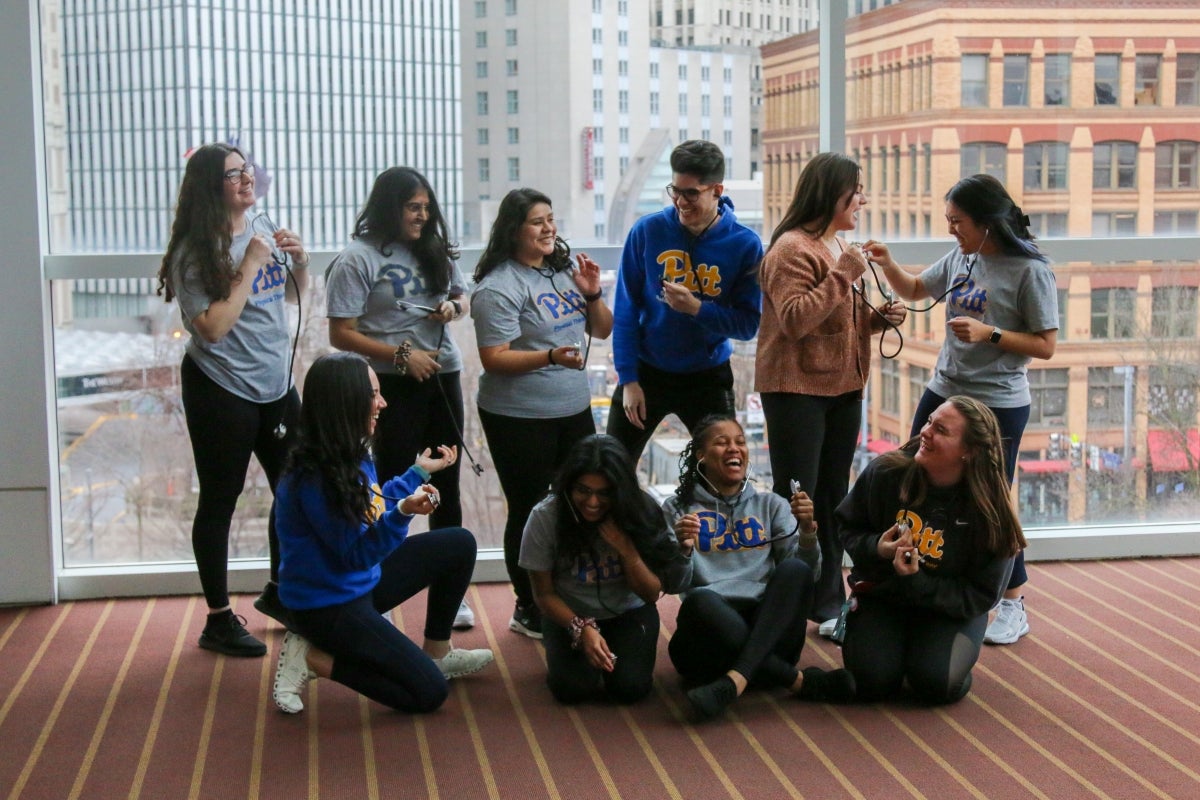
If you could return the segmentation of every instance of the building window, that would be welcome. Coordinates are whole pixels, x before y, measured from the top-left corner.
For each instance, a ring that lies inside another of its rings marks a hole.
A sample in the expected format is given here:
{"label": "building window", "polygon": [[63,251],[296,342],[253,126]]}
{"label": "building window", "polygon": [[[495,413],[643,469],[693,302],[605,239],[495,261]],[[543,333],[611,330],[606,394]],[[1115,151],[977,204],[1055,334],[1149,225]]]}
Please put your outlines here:
{"label": "building window", "polygon": [[620,144],[629,144],[629,128],[623,126],[619,128],[619,140],[618,140]]}
{"label": "building window", "polygon": [[900,190],[901,162],[900,149],[897,145],[892,148],[892,177],[891,181],[892,191],[896,192]]}
{"label": "building window", "polygon": [[506,72],[507,76],[518,76],[518,59],[506,59]]}
{"label": "building window", "polygon": [[593,111],[598,113],[603,111],[603,89],[593,89]]}
{"label": "building window", "polygon": [[1197,141],[1173,141],[1157,144],[1155,150],[1155,188],[1160,189],[1197,189]]}
{"label": "building window", "polygon": [[600,144],[604,142],[604,128],[599,126],[593,128],[593,139],[596,144]]}
{"label": "building window", "polygon": [[1154,365],[1150,366],[1149,383],[1148,412],[1151,418],[1151,424],[1157,421],[1183,422],[1182,429],[1193,427],[1196,414],[1196,381],[1193,373],[1194,363],[1171,365]]}
{"label": "building window", "polygon": [[1093,213],[1093,225],[1092,236],[1099,237],[1132,236],[1136,235],[1136,211],[1098,211]]}
{"label": "building window", "polygon": [[1089,427],[1108,427],[1124,425],[1125,376],[1116,372],[1112,367],[1090,367],[1088,371],[1088,408],[1087,419]]}
{"label": "building window", "polygon": [[484,91],[480,91],[476,93],[477,107],[477,114],[480,116],[484,116],[488,115],[488,108],[489,104],[488,99],[488,92]]}
{"label": "building window", "polygon": [[[1057,296],[1058,316],[1059,323],[1058,334],[1058,341],[1062,341],[1067,338],[1068,326],[1068,303],[1069,295],[1068,290],[1064,288],[1056,289]],[[1064,229],[1065,231],[1065,213],[1064,216]]]}
{"label": "building window", "polygon": [[507,138],[508,144],[512,145],[519,144],[520,138],[520,127],[507,127]]}
{"label": "building window", "polygon": [[988,99],[987,70],[988,66],[988,55],[970,54],[962,56],[962,70],[961,103],[964,107],[986,107]]}
{"label": "building window", "polygon": [[1048,368],[1028,370],[1028,377],[1031,401],[1028,425],[1059,427],[1063,425],[1066,413],[1069,383],[1069,370],[1065,368]]}
{"label": "building window", "polygon": [[1049,106],[1065,106],[1070,105],[1070,77],[1071,57],[1067,54],[1050,54],[1045,56],[1044,63],[1044,105]]}
{"label": "building window", "polygon": [[1027,145],[1024,149],[1024,189],[1038,191],[1046,191],[1063,190],[1067,188],[1068,143],[1060,142],[1040,142]]}
{"label": "building window", "polygon": [[628,46],[628,32],[624,30],[618,30],[618,46]]}
{"label": "building window", "polygon": [[505,31],[506,46],[516,46],[518,42],[517,37],[517,30],[510,28]]}
{"label": "building window", "polygon": [[477,48],[487,48],[487,31],[476,31],[475,35],[476,45]]}
{"label": "building window", "polygon": [[605,235],[605,225],[602,223],[595,223],[594,226],[594,238],[598,240],[604,239]]}
{"label": "building window", "polygon": [[480,158],[478,161],[478,178],[480,182],[486,182],[490,181],[490,162],[488,158]]}
{"label": "building window", "polygon": [[1067,232],[1067,214],[1063,212],[1042,213],[1029,213],[1030,222],[1029,229],[1037,238],[1054,237],[1065,237]]}
{"label": "building window", "polygon": [[1198,212],[1194,210],[1177,210],[1175,211],[1156,211],[1154,215],[1154,233],[1160,235],[1194,235],[1198,229]]}
{"label": "building window", "polygon": [[963,145],[961,149],[961,177],[966,177],[977,174],[987,174],[996,178],[1003,184],[1006,178],[1007,145],[1000,143],[976,142]]}
{"label": "building window", "polygon": [[520,181],[520,169],[519,158],[515,157],[510,157],[507,159],[508,173],[508,181]]}
{"label": "building window", "polygon": [[1117,105],[1119,101],[1120,69],[1120,54],[1096,54],[1094,64],[1095,75],[1094,82],[1095,105]]}
{"label": "building window", "polygon": [[687,64],[680,64],[678,67],[678,76],[680,80],[687,80]]}
{"label": "building window", "polygon": [[1029,82],[1029,55],[1005,55],[1003,61],[1003,106],[1029,106],[1028,86]]}
{"label": "building window", "polygon": [[[681,127],[678,131],[679,142],[683,142],[689,139],[688,133],[688,129],[685,127]],[[725,176],[728,177],[728,175]]]}
{"label": "building window", "polygon": [[[932,149],[931,144],[927,143],[923,145],[923,172],[922,191],[927,194],[930,192],[932,171]],[[926,226],[926,231],[928,234],[928,226]]]}
{"label": "building window", "polygon": [[489,145],[489,129],[485,128],[479,128],[477,131],[477,145]]}
{"label": "building window", "polygon": [[627,156],[619,156],[619,173],[623,176],[628,169],[629,159]]}
{"label": "building window", "polygon": [[629,109],[629,94],[627,90],[619,90],[618,97],[618,109],[619,113],[628,113]]}
{"label": "building window", "polygon": [[1135,320],[1136,290],[1132,288],[1108,288],[1091,290],[1091,338],[1096,339],[1129,339],[1135,337]]}
{"label": "building window", "polygon": [[886,413],[898,415],[900,410],[900,364],[894,359],[883,359],[880,364],[880,410]]}
{"label": "building window", "polygon": [[597,157],[593,157],[593,175],[596,180],[602,180],[604,177],[604,161],[603,157],[595,156]]}
{"label": "building window", "polygon": [[884,192],[888,191],[888,151],[886,147],[880,147],[879,152],[880,165],[878,173],[879,175],[879,191]]}
{"label": "building window", "polygon": [[1176,64],[1176,105],[1200,105],[1200,89],[1197,84],[1200,79],[1200,54],[1178,54]]}
{"label": "building window", "polygon": [[725,129],[723,133],[723,142],[724,146],[728,148],[733,146],[733,131],[729,129]]}
{"label": "building window", "polygon": [[727,84],[732,83],[732,67],[725,67],[723,70],[723,82]]}
{"label": "building window", "polygon": [[688,96],[684,93],[680,93],[678,96],[678,114],[684,115],[688,113]]}
{"label": "building window", "polygon": [[[919,161],[917,154],[917,148],[915,144],[911,144],[908,149],[909,171],[909,192],[916,192],[918,188]],[[913,235],[916,236],[916,227],[914,222],[913,229]]]}
{"label": "building window", "polygon": [[628,76],[628,61],[623,59],[618,61],[618,76]]}
{"label": "building window", "polygon": [[603,72],[603,60],[599,58],[594,58],[592,64],[593,62],[593,74],[597,75],[601,75]]}
{"label": "building window", "polygon": [[515,114],[519,113],[519,96],[517,90],[508,90],[506,93],[506,109],[508,114]]}
{"label": "building window", "polygon": [[476,18],[484,18],[487,14],[487,5],[486,0],[475,0],[474,6]]}
{"label": "building window", "polygon": [[649,98],[649,107],[650,113],[656,115],[660,113],[659,108],[660,104],[658,92],[651,92]]}
{"label": "building window", "polygon": [[1152,289],[1152,311],[1151,336],[1156,339],[1165,338],[1194,339],[1196,335],[1197,301],[1197,288],[1192,286],[1160,286]]}
{"label": "building window", "polygon": [[1136,166],[1138,145],[1134,142],[1102,142],[1094,145],[1093,172],[1093,188],[1098,190],[1115,189],[1136,189]]}
{"label": "building window", "polygon": [[[913,365],[908,365],[909,379],[910,402],[914,411],[931,378],[930,369]],[[928,321],[929,316],[928,313],[923,315],[912,315],[921,317]]]}
{"label": "building window", "polygon": [[598,193],[594,195],[594,210],[598,212],[603,212],[605,209],[605,195]]}
{"label": "building window", "polygon": [[593,28],[592,33],[593,44],[602,44],[603,40],[602,29],[600,28]]}
{"label": "building window", "polygon": [[517,0],[505,0],[505,12],[506,16],[515,16],[517,13]]}
{"label": "building window", "polygon": [[476,64],[476,78],[487,78],[488,74],[488,62],[484,61],[478,61]]}
{"label": "building window", "polygon": [[1135,78],[1134,87],[1135,105],[1159,105],[1159,89],[1161,66],[1161,55],[1136,55],[1135,62]]}
{"label": "building window", "polygon": [[658,62],[651,62],[649,66],[650,78],[659,78],[659,66]]}

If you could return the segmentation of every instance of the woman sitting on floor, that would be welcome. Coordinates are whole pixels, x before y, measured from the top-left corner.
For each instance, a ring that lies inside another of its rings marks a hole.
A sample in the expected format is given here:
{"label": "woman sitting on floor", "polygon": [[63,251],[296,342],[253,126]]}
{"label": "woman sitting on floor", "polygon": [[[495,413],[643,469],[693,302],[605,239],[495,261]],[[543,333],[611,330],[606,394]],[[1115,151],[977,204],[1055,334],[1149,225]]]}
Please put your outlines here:
{"label": "woman sitting on floor", "polygon": [[813,598],[815,580],[821,567],[812,502],[803,491],[796,491],[789,502],[774,493],[758,493],[748,479],[749,454],[742,426],[732,418],[711,416],[701,420],[680,459],[681,473],[677,494],[663,505],[665,514],[688,561],[687,587],[668,650],[673,664],[686,681],[697,685],[686,694],[698,718],[714,717],[739,696],[749,684],[786,688],[807,701],[847,702],[855,696],[853,678],[846,670],[797,669]]}
{"label": "woman sitting on floor", "polygon": [[[386,406],[376,377],[363,355],[341,352],[320,357],[311,366],[306,379],[298,442],[278,489],[276,510],[281,549],[279,596],[292,614],[294,628],[283,639],[273,690],[274,701],[283,712],[296,713],[304,709],[300,694],[311,677],[329,677],[380,703],[407,712],[429,712],[441,706],[448,694],[447,679],[481,670],[494,659],[491,650],[456,650],[450,646],[451,627],[471,579],[476,557],[475,537],[464,528],[448,528],[408,537],[412,515],[431,513],[438,505],[437,491],[428,483],[431,474],[455,462],[456,447],[439,446],[437,458],[427,448],[403,475],[386,480],[381,491],[369,447],[380,411]],[[423,647],[419,647],[381,615],[428,587]]]}
{"label": "woman sitting on floor", "polygon": [[880,456],[868,465],[834,515],[846,550],[853,560],[851,611],[846,615],[843,660],[856,679],[859,698],[873,701],[896,697],[906,680],[920,702],[931,704],[953,703],[970,690],[972,669],[980,653],[990,609],[997,603],[1007,584],[1015,557],[1026,544],[1010,499],[1003,461],[1004,450],[996,418],[984,404],[964,396],[953,396],[941,404],[930,416],[918,435],[900,449]]}

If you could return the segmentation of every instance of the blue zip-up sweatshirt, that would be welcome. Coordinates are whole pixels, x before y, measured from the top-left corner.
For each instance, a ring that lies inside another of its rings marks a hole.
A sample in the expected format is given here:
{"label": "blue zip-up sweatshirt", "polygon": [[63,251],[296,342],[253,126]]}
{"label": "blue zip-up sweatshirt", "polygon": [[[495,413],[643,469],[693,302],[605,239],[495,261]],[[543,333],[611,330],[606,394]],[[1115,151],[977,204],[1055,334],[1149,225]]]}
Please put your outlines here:
{"label": "blue zip-up sweatshirt", "polygon": [[372,504],[367,511],[367,520],[351,521],[329,503],[320,476],[290,472],[279,482],[276,493],[275,517],[280,546],[279,595],[286,608],[304,610],[343,604],[371,592],[380,579],[380,563],[405,540],[412,516],[400,513],[398,500],[384,498],[406,498],[429,479],[429,473],[415,465],[379,489],[374,462],[365,460],[361,469],[371,490]]}
{"label": "blue zip-up sweatshirt", "polygon": [[[761,309],[761,295],[757,280],[757,267],[764,253],[760,236],[737,222],[729,196],[720,196],[718,219],[698,239],[679,222],[674,205],[637,220],[627,237],[622,254],[613,307],[613,360],[621,385],[637,381],[639,359],[659,369],[676,374],[696,373],[725,363],[733,353],[730,338],[749,340],[757,334]],[[662,279],[685,284],[703,303],[696,317],[672,310],[660,297]]]}

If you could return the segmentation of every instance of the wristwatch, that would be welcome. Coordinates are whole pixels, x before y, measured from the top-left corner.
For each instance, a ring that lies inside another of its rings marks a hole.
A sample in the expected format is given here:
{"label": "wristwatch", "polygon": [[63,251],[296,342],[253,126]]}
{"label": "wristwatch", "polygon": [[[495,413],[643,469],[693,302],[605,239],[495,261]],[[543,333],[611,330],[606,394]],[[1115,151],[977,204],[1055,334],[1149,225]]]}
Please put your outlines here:
{"label": "wristwatch", "polygon": [[1002,330],[998,327],[994,327],[990,335],[989,339],[990,343],[997,344],[1000,342],[1002,335]]}

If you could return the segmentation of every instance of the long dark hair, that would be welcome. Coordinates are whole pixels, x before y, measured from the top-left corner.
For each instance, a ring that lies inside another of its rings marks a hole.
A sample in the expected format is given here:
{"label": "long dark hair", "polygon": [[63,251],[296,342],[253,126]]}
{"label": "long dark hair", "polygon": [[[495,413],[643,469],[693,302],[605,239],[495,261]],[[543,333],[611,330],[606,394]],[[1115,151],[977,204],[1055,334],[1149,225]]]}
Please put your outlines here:
{"label": "long dark hair", "polygon": [[944,200],[952,203],[972,220],[974,224],[987,229],[988,235],[1002,253],[1014,256],[1031,258],[1046,263],[1048,259],[1034,242],[1035,236],[1029,231],[1029,219],[1011,197],[1002,183],[992,175],[977,174],[959,180],[946,194]]}
{"label": "long dark hair", "polygon": [[[459,257],[457,245],[451,242],[445,221],[432,186],[421,173],[408,167],[392,167],[379,174],[375,180],[365,206],[356,218],[352,238],[371,240],[383,256],[390,256],[389,244],[398,243],[406,245],[416,258],[422,277],[432,293],[445,292],[451,283],[452,261]],[[407,241],[402,234],[402,223],[405,204],[422,189],[427,194],[429,205],[427,221],[417,241]]]}
{"label": "long dark hair", "polygon": [[784,233],[799,228],[811,236],[820,236],[829,226],[849,192],[857,190],[861,169],[857,162],[839,153],[827,152],[817,154],[805,165],[797,182],[792,200],[772,235],[769,247]]}
{"label": "long dark hair", "polygon": [[732,415],[711,414],[702,418],[692,430],[692,437],[679,456],[679,484],[676,488],[675,494],[681,507],[685,507],[693,501],[695,488],[703,472],[699,454],[706,448],[713,434],[713,428],[720,423],[732,422],[744,433],[742,426]]}
{"label": "long dark hair", "polygon": [[586,437],[575,444],[568,453],[552,484],[552,490],[558,498],[556,524],[558,535],[557,557],[564,564],[574,564],[581,555],[588,553],[595,559],[601,538],[596,525],[581,520],[575,511],[570,496],[572,486],[584,475],[598,475],[608,482],[611,492],[610,517],[628,537],[652,571],[660,569],[674,556],[675,548],[663,534],[665,526],[656,504],[640,489],[628,452],[616,438],[601,433]]}
{"label": "long dark hair", "polygon": [[202,145],[188,158],[179,190],[175,216],[168,245],[160,266],[157,291],[168,302],[174,299],[175,294],[169,279],[171,264],[182,255],[188,260],[181,268],[189,267],[198,271],[206,295],[213,302],[228,299],[234,280],[241,280],[236,272],[229,252],[232,240],[229,209],[224,200],[225,162],[228,155],[234,153],[246,157],[239,148],[221,143]]}
{"label": "long dark hair", "polygon": [[373,391],[368,373],[369,364],[363,356],[350,352],[334,352],[321,357],[312,363],[305,379],[301,417],[297,440],[288,458],[284,471],[319,476],[328,503],[350,520],[361,521],[371,503],[370,492],[361,469],[362,462],[368,456],[369,442],[366,437],[367,421],[372,409]]}
{"label": "long dark hair", "polygon": [[[964,468],[965,494],[983,522],[983,547],[989,553],[1013,556],[1027,544],[1018,518],[1012,506],[1004,462],[1004,454],[999,425],[992,411],[982,403],[970,397],[955,395],[946,400],[964,417],[963,445],[969,452]],[[923,502],[928,488],[926,471],[913,459],[921,441],[919,436],[912,438],[899,449],[880,455],[878,459],[882,468],[899,468],[904,470],[900,486],[900,502],[904,505],[918,506]]]}
{"label": "long dark hair", "polygon": [[[497,266],[513,256],[518,232],[525,221],[531,208],[536,204],[543,203],[552,207],[551,199],[540,191],[530,188],[519,188],[510,191],[502,200],[490,233],[489,240],[479,259],[474,274],[474,279],[477,284]],[[557,272],[570,266],[570,249],[561,237],[556,237],[555,251],[545,258],[545,265]]]}

